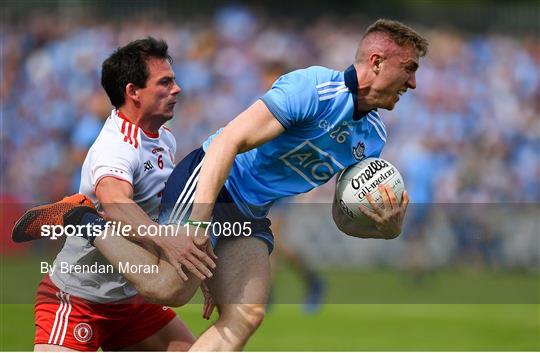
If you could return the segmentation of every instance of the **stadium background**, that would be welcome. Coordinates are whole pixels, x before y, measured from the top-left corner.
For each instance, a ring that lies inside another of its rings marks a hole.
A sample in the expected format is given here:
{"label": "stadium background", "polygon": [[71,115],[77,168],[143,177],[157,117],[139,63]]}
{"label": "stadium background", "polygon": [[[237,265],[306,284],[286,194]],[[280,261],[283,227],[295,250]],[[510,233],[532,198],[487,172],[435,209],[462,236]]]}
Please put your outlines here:
{"label": "stadium background", "polygon": [[[79,170],[87,151],[110,112],[110,104],[99,83],[101,61],[118,46],[147,35],[168,40],[181,93],[171,125],[178,142],[178,160],[261,95],[279,74],[316,64],[344,70],[351,63],[359,37],[368,24],[380,17],[400,19],[430,38],[430,50],[417,75],[418,89],[403,96],[395,111],[382,113],[389,137],[383,156],[399,168],[413,199],[405,235],[390,242],[350,239],[338,234],[331,220],[328,203],[333,193],[333,183],[294,200],[282,214],[284,242],[299,251],[311,265],[321,270],[327,282],[326,304],[317,315],[304,316],[298,304],[302,299],[300,283],[286,266],[279,266],[274,307],[247,349],[262,350],[540,350],[538,202],[540,198],[540,67],[539,8],[536,2],[473,1],[443,2],[288,2],[286,6],[267,1],[227,4],[208,1],[100,2],[80,1],[2,2],[0,114],[1,277],[0,350],[30,350],[33,336],[32,297],[40,277],[38,261],[54,258],[57,245],[41,243],[22,247],[9,242],[11,220],[31,204],[56,200],[78,189]],[[208,325],[199,317],[200,304],[194,304],[178,310],[196,334]]]}

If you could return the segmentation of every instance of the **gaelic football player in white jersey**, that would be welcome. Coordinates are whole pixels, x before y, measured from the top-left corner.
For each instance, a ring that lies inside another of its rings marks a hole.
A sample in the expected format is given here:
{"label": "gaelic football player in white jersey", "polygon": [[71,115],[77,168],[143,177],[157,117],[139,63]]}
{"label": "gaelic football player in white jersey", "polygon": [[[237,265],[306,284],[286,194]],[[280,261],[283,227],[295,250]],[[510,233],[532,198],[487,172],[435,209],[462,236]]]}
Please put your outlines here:
{"label": "gaelic football player in white jersey", "polygon": [[[115,108],[111,113],[98,137],[90,149],[83,165],[80,192],[88,196],[96,207],[104,211],[108,218],[136,229],[141,225],[155,226],[165,182],[173,169],[176,144],[174,136],[162,125],[172,118],[177,96],[181,90],[175,81],[167,44],[150,37],[132,42],[118,49],[102,65],[102,84]],[[112,266],[88,240],[78,237],[68,237],[49,272],[39,285],[35,307],[36,333],[34,342],[36,351],[75,350],[79,351],[112,350],[187,350],[194,341],[193,335],[170,308],[147,302],[143,295],[157,297],[156,293],[140,293],[117,271],[108,271]],[[160,254],[161,260],[173,258],[186,269],[190,277],[204,279],[211,275],[210,269],[216,265],[205,252],[197,248],[189,237],[137,237],[138,244],[123,240],[139,250],[148,249],[153,254]],[[181,285],[170,289],[177,305],[190,298],[199,286],[199,281],[181,281]],[[71,203],[90,204],[79,196],[67,198],[59,205],[69,208]],[[148,284],[160,274],[140,274]],[[123,249],[113,248],[109,251],[121,253]],[[95,218],[94,223],[105,222],[102,218]],[[188,279],[186,273],[182,272],[183,278]]]}

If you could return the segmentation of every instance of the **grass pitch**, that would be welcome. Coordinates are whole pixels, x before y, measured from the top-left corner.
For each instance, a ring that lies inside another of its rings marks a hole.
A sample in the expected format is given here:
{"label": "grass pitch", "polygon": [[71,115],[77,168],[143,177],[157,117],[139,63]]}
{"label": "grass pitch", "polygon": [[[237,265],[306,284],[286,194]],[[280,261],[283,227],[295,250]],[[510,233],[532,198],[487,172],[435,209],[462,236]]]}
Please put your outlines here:
{"label": "grass pitch", "polygon": [[[495,304],[473,305],[452,304],[436,305],[412,304],[371,304],[367,305],[351,304],[334,304],[324,306],[318,314],[308,315],[303,313],[300,306],[280,304],[273,307],[259,330],[247,345],[246,350],[255,351],[297,351],[301,350],[318,351],[328,350],[333,351],[398,351],[408,350],[421,351],[425,350],[434,351],[499,351],[503,350],[522,351],[540,351],[539,305],[499,305]],[[10,304],[0,306],[1,335],[0,350],[5,351],[31,350],[34,331],[33,306],[26,304]],[[199,334],[207,327],[208,323],[200,317],[201,305],[193,304],[177,310],[182,319],[190,326],[194,333]]]}
{"label": "grass pitch", "polygon": [[[389,270],[353,271],[328,271],[324,273],[328,288],[326,303],[316,315],[305,315],[298,303],[302,296],[302,286],[291,272],[284,268],[277,275],[275,293],[276,302],[289,304],[274,304],[262,325],[245,349],[252,351],[325,351],[404,351],[499,351],[503,350],[524,351],[540,351],[540,320],[539,275],[523,272],[489,272],[467,273],[448,271],[428,275],[419,285],[411,282],[404,273]],[[37,262],[2,258],[0,269],[0,351],[28,351],[33,349],[34,324],[33,317],[33,297],[41,276]],[[191,304],[176,310],[197,336],[210,324],[201,317],[202,304]],[[478,303],[483,297],[488,304],[447,304],[453,303]],[[419,304],[431,302],[445,304]]]}

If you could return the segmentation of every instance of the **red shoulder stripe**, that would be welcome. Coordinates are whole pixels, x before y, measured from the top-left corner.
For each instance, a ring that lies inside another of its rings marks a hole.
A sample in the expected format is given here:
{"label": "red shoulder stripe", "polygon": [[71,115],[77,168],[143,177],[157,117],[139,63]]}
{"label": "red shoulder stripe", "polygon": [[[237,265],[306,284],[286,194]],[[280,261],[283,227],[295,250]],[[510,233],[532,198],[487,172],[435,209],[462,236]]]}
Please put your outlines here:
{"label": "red shoulder stripe", "polygon": [[135,126],[133,135],[134,143],[134,147],[137,148],[139,143],[138,142],[138,135],[139,127],[137,126]]}
{"label": "red shoulder stripe", "polygon": [[127,130],[124,136],[124,142],[128,142],[128,143],[132,144],[131,135],[132,124],[128,123],[127,128]]}
{"label": "red shoulder stripe", "polygon": [[125,130],[127,123],[127,121],[125,120],[122,121],[121,132],[124,136],[125,134]]}
{"label": "red shoulder stripe", "polygon": [[132,145],[136,148],[138,148],[139,144],[138,138],[139,134],[139,127],[128,120],[126,116],[122,112],[118,111],[118,115],[122,120],[121,132],[124,137],[124,142],[127,142]]}

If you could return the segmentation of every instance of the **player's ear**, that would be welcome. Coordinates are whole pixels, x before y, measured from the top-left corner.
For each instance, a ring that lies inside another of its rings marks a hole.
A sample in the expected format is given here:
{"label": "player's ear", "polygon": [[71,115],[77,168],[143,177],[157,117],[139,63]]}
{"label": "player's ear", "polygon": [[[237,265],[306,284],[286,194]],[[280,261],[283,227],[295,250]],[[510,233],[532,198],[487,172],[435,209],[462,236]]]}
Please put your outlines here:
{"label": "player's ear", "polygon": [[382,53],[372,53],[370,56],[369,61],[371,69],[375,74],[378,74],[381,68],[381,65],[384,59]]}
{"label": "player's ear", "polygon": [[139,102],[139,96],[138,87],[132,83],[128,83],[125,88],[125,92],[126,98],[128,97],[135,101]]}

